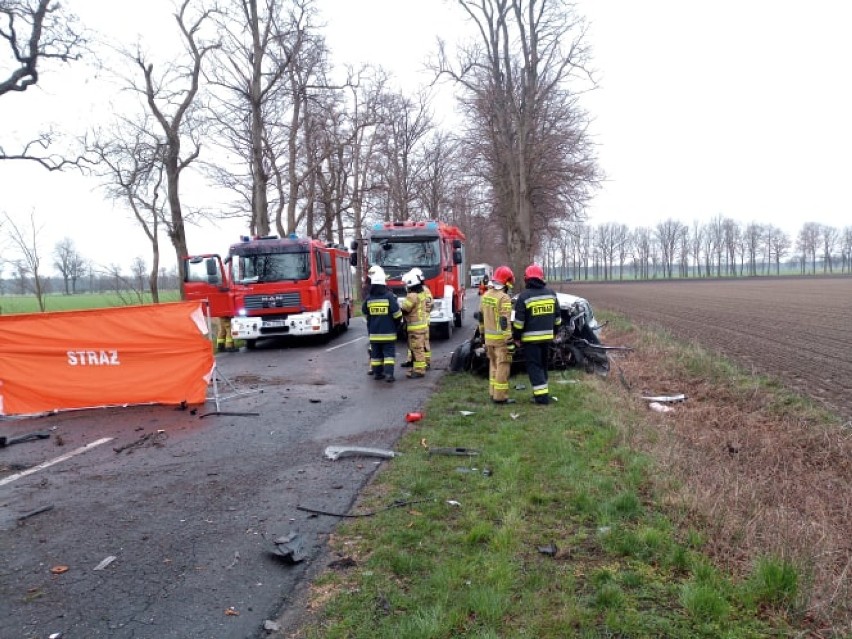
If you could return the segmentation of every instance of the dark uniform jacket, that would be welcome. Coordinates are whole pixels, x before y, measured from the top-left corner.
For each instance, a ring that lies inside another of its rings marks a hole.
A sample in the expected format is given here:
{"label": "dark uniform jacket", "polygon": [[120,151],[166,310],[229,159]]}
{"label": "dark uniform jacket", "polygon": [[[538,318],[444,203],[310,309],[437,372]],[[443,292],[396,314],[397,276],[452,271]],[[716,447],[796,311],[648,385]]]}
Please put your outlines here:
{"label": "dark uniform jacket", "polygon": [[519,295],[515,305],[515,312],[513,324],[513,332],[516,338],[520,338],[524,342],[540,342],[553,340],[554,334],[554,328],[561,323],[558,300],[555,293],[545,285],[543,281],[536,279],[527,280],[527,288]]}
{"label": "dark uniform jacket", "polygon": [[401,322],[402,314],[396,296],[383,285],[372,285],[369,295],[362,305],[362,313],[367,319],[367,324],[370,342],[380,341],[395,342],[397,334],[397,325]]}

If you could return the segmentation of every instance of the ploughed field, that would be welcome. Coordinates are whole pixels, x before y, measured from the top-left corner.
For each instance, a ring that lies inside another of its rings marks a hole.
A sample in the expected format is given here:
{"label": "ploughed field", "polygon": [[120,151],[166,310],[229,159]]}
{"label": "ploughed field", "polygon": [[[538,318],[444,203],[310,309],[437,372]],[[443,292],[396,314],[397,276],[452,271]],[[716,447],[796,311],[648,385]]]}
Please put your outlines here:
{"label": "ploughed field", "polygon": [[[560,290],[587,298],[596,310],[617,311],[636,323],[661,327],[677,337],[697,341],[706,348],[731,358],[747,369],[775,377],[790,388],[814,398],[846,420],[852,419],[852,277],[789,277],[718,280],[685,280],[658,282],[596,283],[572,282],[559,285]],[[602,335],[606,343],[606,329]]]}

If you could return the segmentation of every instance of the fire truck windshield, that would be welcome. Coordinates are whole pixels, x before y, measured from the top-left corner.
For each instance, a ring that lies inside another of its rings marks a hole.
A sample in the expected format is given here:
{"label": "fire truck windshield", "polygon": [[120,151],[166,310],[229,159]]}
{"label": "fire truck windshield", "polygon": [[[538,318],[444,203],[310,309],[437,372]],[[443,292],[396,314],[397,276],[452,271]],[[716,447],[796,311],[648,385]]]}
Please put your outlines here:
{"label": "fire truck windshield", "polygon": [[272,282],[287,280],[304,280],[310,277],[310,257],[309,252],[296,252],[235,256],[233,262],[234,281],[239,283]]}
{"label": "fire truck windshield", "polygon": [[410,268],[415,267],[426,268],[440,266],[440,246],[438,238],[395,238],[391,239],[383,238],[372,238],[370,248],[370,263],[384,267],[403,267]]}

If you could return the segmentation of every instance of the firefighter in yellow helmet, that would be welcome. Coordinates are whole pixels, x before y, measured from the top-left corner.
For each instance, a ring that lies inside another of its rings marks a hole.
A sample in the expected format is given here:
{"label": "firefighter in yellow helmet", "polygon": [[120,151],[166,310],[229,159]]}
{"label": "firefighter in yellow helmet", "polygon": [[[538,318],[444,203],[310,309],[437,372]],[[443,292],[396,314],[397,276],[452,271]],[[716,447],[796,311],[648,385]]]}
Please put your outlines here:
{"label": "firefighter in yellow helmet", "polygon": [[427,297],[423,289],[423,283],[419,274],[412,269],[401,277],[406,287],[407,294],[400,306],[407,326],[408,342],[412,365],[411,370],[405,375],[409,378],[424,378],[426,369],[425,346],[429,329],[429,312],[427,308]]}
{"label": "firefighter in yellow helmet", "polygon": [[511,324],[512,302],[508,290],[514,282],[514,274],[508,266],[500,266],[495,271],[487,289],[480,300],[480,331],[483,335],[489,364],[489,394],[493,402],[497,404],[515,403],[514,399],[508,398],[509,378],[514,347]]}

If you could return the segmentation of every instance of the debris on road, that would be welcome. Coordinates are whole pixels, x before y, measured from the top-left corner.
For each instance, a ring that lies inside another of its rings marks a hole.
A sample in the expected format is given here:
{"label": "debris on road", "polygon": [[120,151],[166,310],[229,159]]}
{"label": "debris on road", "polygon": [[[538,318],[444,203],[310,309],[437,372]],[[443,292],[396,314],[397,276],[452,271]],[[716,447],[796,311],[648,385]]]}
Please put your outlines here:
{"label": "debris on road", "polygon": [[0,448],[2,448],[16,444],[43,439],[48,439],[51,435],[51,430],[42,430],[18,436],[9,437],[5,436],[0,436]]}
{"label": "debris on road", "polygon": [[96,566],[92,569],[95,571],[102,571],[118,558],[115,556],[109,556],[104,559]]}
{"label": "debris on road", "polygon": [[463,416],[470,416],[474,414],[474,412],[472,411],[462,410],[458,412]]}
{"label": "debris on road", "polygon": [[240,612],[233,607],[228,607],[224,612],[225,615],[230,616],[239,616]]}
{"label": "debris on road", "polygon": [[353,518],[370,517],[385,511],[417,503],[432,501],[432,499],[421,499],[417,500],[396,500],[389,505],[382,508],[364,513],[338,513],[297,505],[295,509],[305,512],[342,518]]}
{"label": "debris on road", "polygon": [[56,565],[58,566],[53,566],[50,570],[51,573],[56,575],[66,573],[69,569],[69,567],[65,565]]}
{"label": "debris on road", "polygon": [[643,400],[660,403],[669,403],[682,402],[686,400],[686,394],[677,394],[676,395],[650,396],[642,396]]}
{"label": "debris on road", "polygon": [[537,549],[539,553],[553,557],[555,557],[558,552],[558,547],[552,542],[545,546],[539,546]]}
{"label": "debris on road", "polygon": [[256,416],[254,417],[260,416],[260,413],[254,412],[235,412],[215,411],[204,413],[199,416],[199,420],[200,419],[210,416]]}
{"label": "debris on road", "polygon": [[385,449],[351,446],[327,446],[324,452],[325,457],[332,461],[335,461],[343,457],[360,456],[370,456],[388,459],[401,455],[401,453]]}
{"label": "debris on road", "polygon": [[459,501],[455,500],[447,500],[446,503],[451,506],[456,507],[461,507],[461,503]]}
{"label": "debris on road", "polygon": [[163,446],[162,441],[166,439],[167,436],[164,430],[157,430],[159,431],[146,433],[133,442],[117,447],[112,448],[116,454],[126,451],[132,452],[136,448],[150,442],[150,445],[157,446]]}
{"label": "debris on road", "polygon": [[28,512],[21,515],[17,517],[17,522],[20,524],[24,522],[25,520],[42,513],[47,512],[53,509],[54,505],[51,504]]}
{"label": "debris on road", "polygon": [[280,624],[274,621],[270,620],[264,620],[264,630],[268,632],[278,632],[280,629]]}
{"label": "debris on road", "polygon": [[297,563],[302,561],[307,557],[307,553],[304,547],[303,538],[297,532],[292,532],[284,536],[278,538],[273,541],[274,547],[273,554],[281,557],[288,563]]}
{"label": "debris on road", "polygon": [[421,412],[410,412],[405,415],[405,420],[410,423],[413,422],[420,421],[423,417]]}
{"label": "debris on road", "polygon": [[430,456],[434,454],[440,455],[463,456],[474,456],[479,455],[479,451],[477,450],[464,447],[438,447],[434,448],[429,448],[429,454]]}

